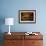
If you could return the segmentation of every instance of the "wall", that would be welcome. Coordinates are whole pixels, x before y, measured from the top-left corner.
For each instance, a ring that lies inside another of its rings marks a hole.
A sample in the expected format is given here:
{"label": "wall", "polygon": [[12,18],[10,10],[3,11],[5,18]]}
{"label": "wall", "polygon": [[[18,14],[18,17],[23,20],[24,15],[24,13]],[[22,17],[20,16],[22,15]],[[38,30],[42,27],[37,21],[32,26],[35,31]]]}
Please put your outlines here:
{"label": "wall", "polygon": [[[14,26],[11,27],[11,31],[31,31],[29,32],[34,31],[39,31],[43,32],[46,31],[46,27],[45,29],[46,25],[45,26],[46,22],[45,20],[46,18],[46,8],[45,10],[46,6],[46,1],[44,0],[34,0],[36,1],[32,0],[18,0],[20,1],[16,0],[1,0],[1,13],[0,18],[3,17],[1,18],[6,17],[4,18],[9,17],[13,17],[15,20]],[[35,10],[36,8],[36,24],[19,24],[18,21],[18,14],[19,16],[18,11],[21,10],[26,10],[24,9],[30,10],[34,9]],[[7,29],[9,28],[7,26],[3,24],[1,27],[2,32],[9,31]]]}
{"label": "wall", "polygon": [[[28,30],[30,33],[31,31],[34,32],[34,31],[38,31],[39,32],[40,31],[40,32],[43,32],[45,36],[46,35],[45,31],[46,32],[46,21],[45,20],[46,20],[46,0],[0,0],[0,20],[2,20],[0,24],[0,32],[8,32],[8,26],[5,25],[3,21],[4,21],[4,20],[6,17],[13,17],[15,20],[14,26],[11,27],[11,30],[13,32],[15,31],[15,32],[27,32]],[[36,9],[36,24],[20,24],[18,23],[18,16],[19,15],[18,12],[19,10],[26,10],[27,9],[27,10],[31,10],[34,9],[35,10]],[[2,19],[3,19],[3,20]],[[3,23],[2,22],[3,22]],[[46,43],[45,43],[46,44]]]}

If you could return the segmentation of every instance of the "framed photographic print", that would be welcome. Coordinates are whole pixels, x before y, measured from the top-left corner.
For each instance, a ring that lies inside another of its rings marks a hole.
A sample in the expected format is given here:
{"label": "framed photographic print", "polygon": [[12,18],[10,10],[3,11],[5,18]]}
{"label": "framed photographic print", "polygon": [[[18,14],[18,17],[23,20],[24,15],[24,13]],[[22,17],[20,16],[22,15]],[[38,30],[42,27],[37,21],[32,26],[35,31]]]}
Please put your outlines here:
{"label": "framed photographic print", "polygon": [[19,23],[36,23],[36,10],[19,10]]}

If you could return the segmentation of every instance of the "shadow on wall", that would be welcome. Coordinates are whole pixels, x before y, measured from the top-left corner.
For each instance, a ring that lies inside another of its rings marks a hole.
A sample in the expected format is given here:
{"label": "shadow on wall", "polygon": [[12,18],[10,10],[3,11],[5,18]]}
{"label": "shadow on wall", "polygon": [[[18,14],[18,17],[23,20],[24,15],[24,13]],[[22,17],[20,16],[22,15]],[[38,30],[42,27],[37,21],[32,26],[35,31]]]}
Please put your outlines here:
{"label": "shadow on wall", "polygon": [[2,26],[5,22],[5,17],[4,16],[0,16],[0,46],[3,46],[3,38],[4,40],[3,35],[4,33],[2,31]]}
{"label": "shadow on wall", "polygon": [[0,33],[2,33],[2,27],[5,23],[5,17],[4,16],[0,16]]}

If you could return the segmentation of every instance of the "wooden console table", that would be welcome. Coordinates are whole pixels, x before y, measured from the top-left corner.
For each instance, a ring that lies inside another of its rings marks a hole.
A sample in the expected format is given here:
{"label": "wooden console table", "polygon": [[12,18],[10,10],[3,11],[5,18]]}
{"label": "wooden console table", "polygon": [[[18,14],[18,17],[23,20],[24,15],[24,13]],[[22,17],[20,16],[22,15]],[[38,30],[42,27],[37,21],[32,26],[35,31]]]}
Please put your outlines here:
{"label": "wooden console table", "polygon": [[6,31],[4,34],[4,46],[43,46],[43,35],[39,32],[34,32],[37,33],[39,35],[25,35],[26,32],[11,32],[11,35],[8,35]]}

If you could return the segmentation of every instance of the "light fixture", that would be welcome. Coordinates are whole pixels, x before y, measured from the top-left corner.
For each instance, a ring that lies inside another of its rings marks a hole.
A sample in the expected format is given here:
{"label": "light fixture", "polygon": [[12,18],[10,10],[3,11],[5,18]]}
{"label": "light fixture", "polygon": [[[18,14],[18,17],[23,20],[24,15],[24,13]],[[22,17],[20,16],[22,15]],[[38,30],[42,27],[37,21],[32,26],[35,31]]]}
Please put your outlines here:
{"label": "light fixture", "polygon": [[5,18],[5,25],[9,25],[9,29],[8,34],[11,35],[10,30],[10,26],[13,25],[14,25],[14,18]]}

